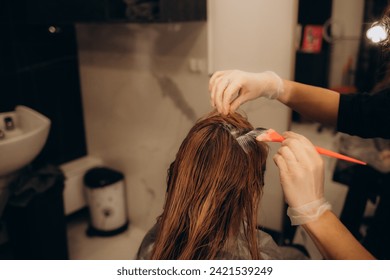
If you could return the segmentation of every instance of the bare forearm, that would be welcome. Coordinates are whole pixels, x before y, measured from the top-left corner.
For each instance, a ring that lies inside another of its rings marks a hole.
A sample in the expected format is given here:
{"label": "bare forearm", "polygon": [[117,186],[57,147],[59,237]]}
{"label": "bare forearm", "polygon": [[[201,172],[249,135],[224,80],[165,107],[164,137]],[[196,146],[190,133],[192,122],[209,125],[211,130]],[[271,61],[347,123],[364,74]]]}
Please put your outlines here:
{"label": "bare forearm", "polygon": [[286,80],[284,80],[284,93],[277,99],[281,102],[302,115],[320,123],[336,126],[338,113],[339,99],[339,93],[328,89],[308,85]]}
{"label": "bare forearm", "polygon": [[316,221],[310,222],[302,226],[313,240],[319,250],[325,258],[329,259],[340,260],[375,259],[373,255],[366,250],[353,236],[348,230],[331,211],[327,211]]}

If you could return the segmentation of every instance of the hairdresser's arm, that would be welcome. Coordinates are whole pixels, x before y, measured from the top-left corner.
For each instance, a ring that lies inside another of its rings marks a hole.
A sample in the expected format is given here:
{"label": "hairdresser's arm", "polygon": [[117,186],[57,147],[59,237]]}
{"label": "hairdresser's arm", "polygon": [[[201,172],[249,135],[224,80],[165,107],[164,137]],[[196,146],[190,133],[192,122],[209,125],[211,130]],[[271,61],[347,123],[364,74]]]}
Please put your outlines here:
{"label": "hairdresser's arm", "polygon": [[288,213],[293,225],[302,225],[308,233],[324,257],[328,259],[373,259],[374,257],[363,247],[359,243],[340,221],[329,209],[329,205],[324,198],[324,165],[322,159],[315,149],[311,142],[303,136],[292,132],[287,132],[282,135],[286,138],[281,147],[275,155],[274,160],[278,167],[280,172],[280,179],[285,199],[289,207]]}
{"label": "hairdresser's arm", "polygon": [[278,100],[292,109],[298,112],[302,115],[313,120],[326,124],[336,126],[337,122],[338,111],[340,94],[334,91],[327,89],[308,85],[287,80],[283,80],[284,88],[284,93],[278,96]]}
{"label": "hairdresser's arm", "polygon": [[303,227],[309,235],[323,256],[327,259],[346,260],[351,259],[355,260],[362,259],[375,259],[353,236],[334,214],[334,213],[328,210],[321,215],[317,220],[304,224]]}
{"label": "hairdresser's arm", "polygon": [[267,71],[259,73],[253,73],[236,70],[216,71],[210,79],[209,86],[209,90],[211,94],[211,103],[220,113],[225,114],[235,110],[242,104],[248,101],[261,97],[265,97],[271,99],[276,99],[303,115],[314,120],[327,124],[336,125],[338,112],[339,100],[339,95],[337,92],[323,88],[303,84],[287,80],[283,80],[275,73],[271,71]]}

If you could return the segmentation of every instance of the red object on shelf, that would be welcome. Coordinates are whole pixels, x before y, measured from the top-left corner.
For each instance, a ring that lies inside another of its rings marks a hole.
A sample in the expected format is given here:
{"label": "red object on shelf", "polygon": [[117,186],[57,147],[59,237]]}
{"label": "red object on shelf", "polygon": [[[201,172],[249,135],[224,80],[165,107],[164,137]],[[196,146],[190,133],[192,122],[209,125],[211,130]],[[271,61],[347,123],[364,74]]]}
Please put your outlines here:
{"label": "red object on shelf", "polygon": [[302,41],[301,51],[311,53],[317,53],[321,52],[322,46],[322,37],[323,27],[320,25],[306,25],[304,28],[303,40]]}

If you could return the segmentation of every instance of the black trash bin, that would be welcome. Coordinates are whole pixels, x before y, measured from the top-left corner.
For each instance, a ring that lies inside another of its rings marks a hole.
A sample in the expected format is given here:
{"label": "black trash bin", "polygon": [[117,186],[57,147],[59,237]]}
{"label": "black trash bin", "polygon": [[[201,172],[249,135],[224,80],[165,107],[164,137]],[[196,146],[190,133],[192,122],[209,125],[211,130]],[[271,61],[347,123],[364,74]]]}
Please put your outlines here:
{"label": "black trash bin", "polygon": [[66,221],[64,213],[63,195],[64,185],[64,177],[60,169],[55,166],[49,165],[36,170],[27,169],[14,181],[10,184],[11,192],[11,196],[7,204],[4,214],[4,218],[6,222],[9,241],[11,245],[12,254],[14,259],[35,260],[63,260],[68,259],[67,237],[66,230]]}
{"label": "black trash bin", "polygon": [[104,167],[96,167],[87,171],[84,177],[84,182],[86,189],[86,196],[89,207],[90,217],[90,224],[87,230],[87,234],[90,236],[109,236],[116,235],[128,229],[128,222],[126,206],[126,200],[124,180],[123,174],[115,170]]}

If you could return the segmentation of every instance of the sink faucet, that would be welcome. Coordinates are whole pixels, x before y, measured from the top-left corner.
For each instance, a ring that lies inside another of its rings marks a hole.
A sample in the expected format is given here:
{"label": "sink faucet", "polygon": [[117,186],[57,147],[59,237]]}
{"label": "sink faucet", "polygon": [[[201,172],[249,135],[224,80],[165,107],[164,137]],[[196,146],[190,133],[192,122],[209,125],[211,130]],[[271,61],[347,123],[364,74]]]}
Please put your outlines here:
{"label": "sink faucet", "polygon": [[13,118],[11,117],[6,117],[4,118],[5,128],[7,130],[13,130],[15,128]]}

